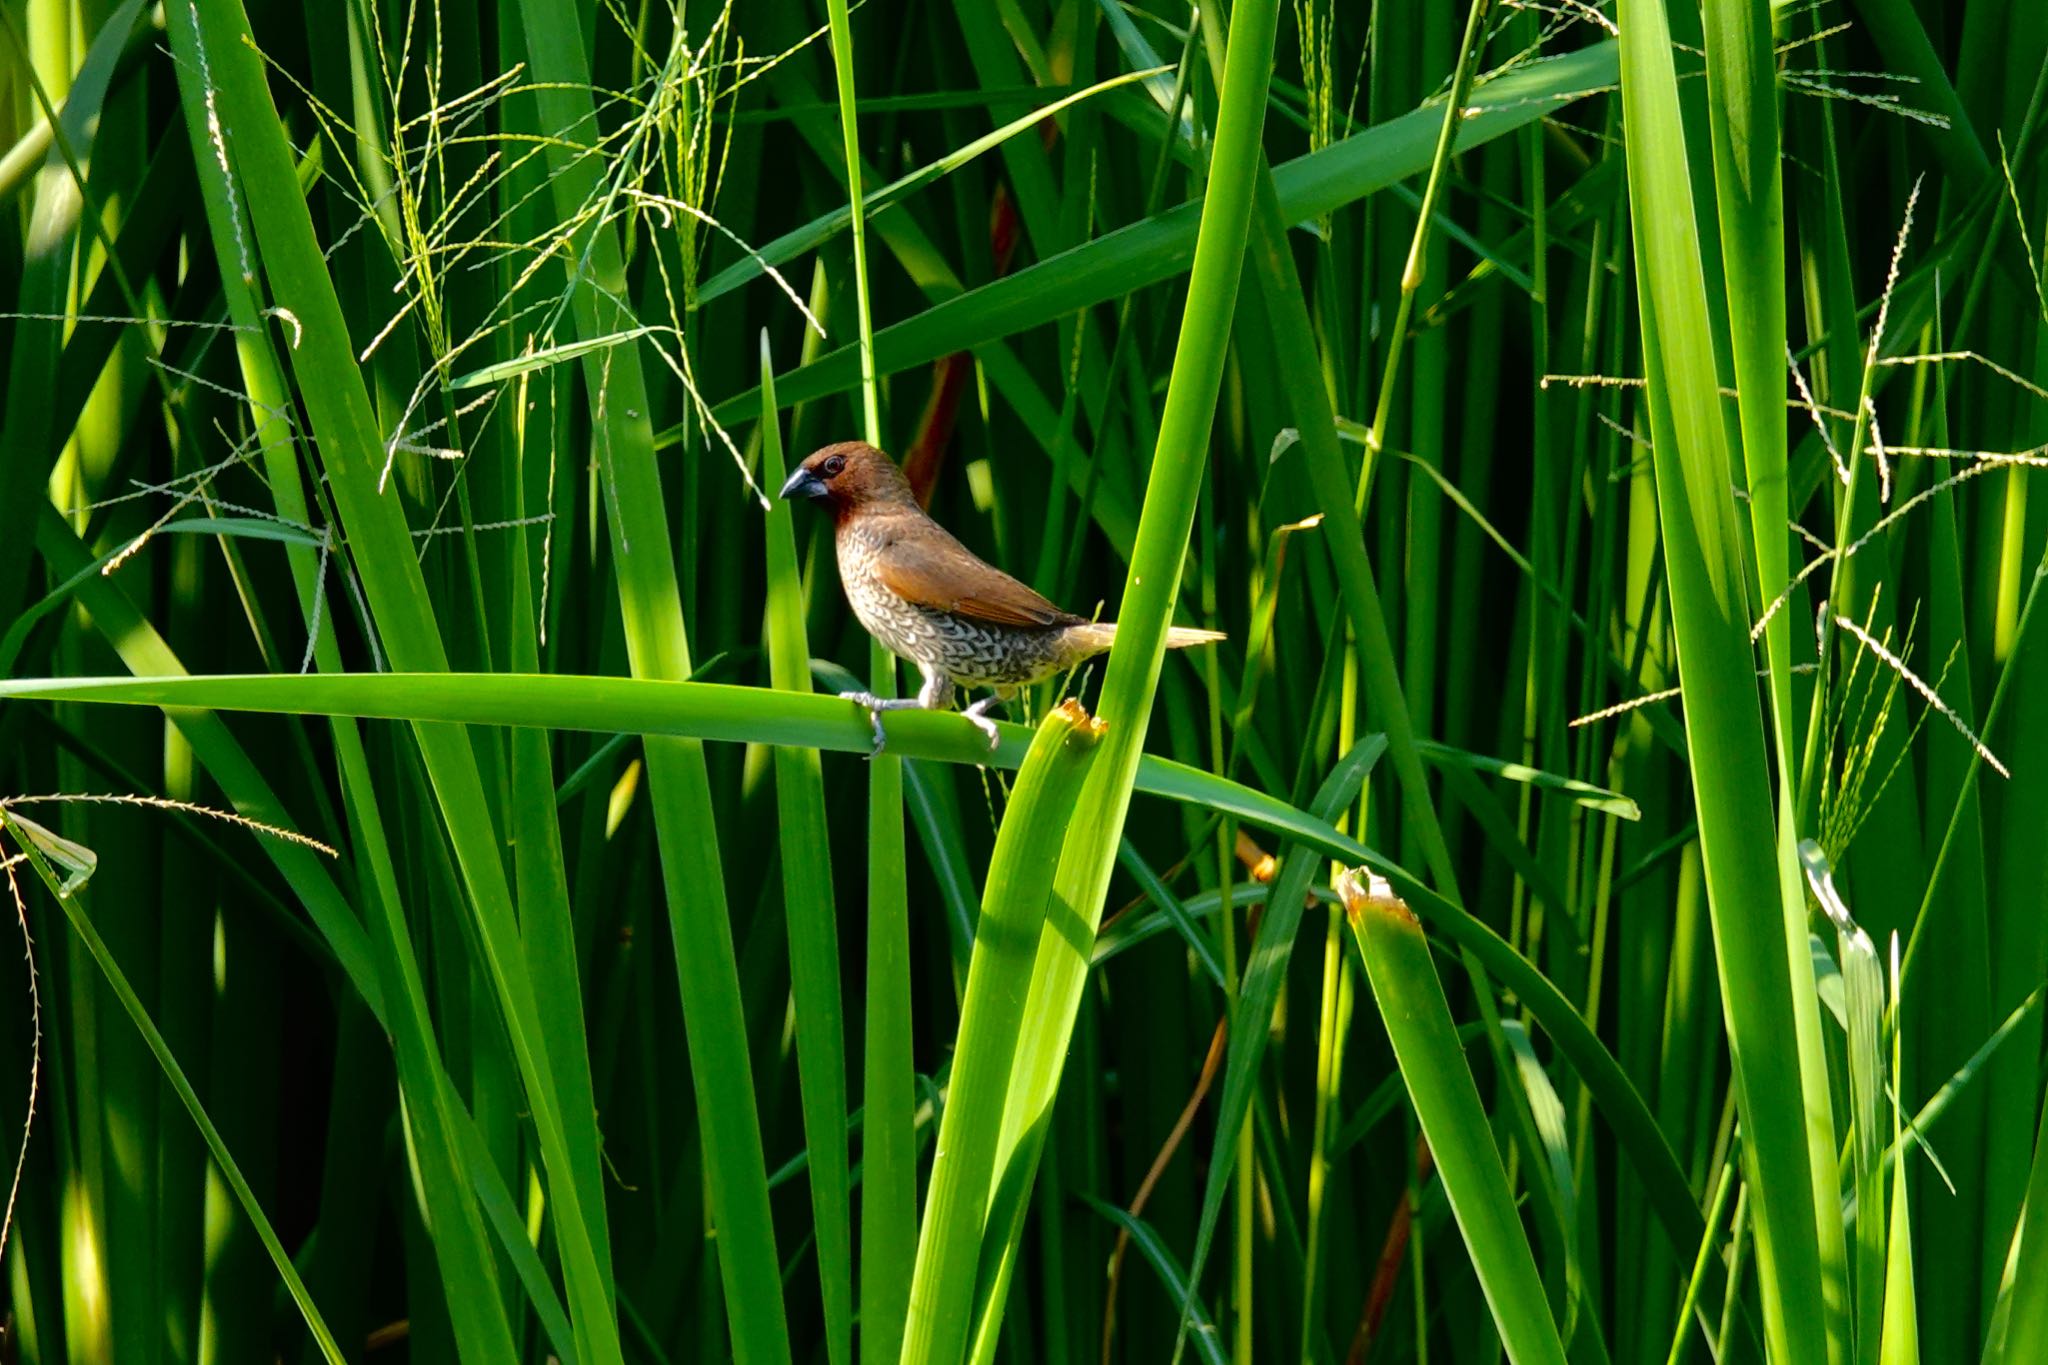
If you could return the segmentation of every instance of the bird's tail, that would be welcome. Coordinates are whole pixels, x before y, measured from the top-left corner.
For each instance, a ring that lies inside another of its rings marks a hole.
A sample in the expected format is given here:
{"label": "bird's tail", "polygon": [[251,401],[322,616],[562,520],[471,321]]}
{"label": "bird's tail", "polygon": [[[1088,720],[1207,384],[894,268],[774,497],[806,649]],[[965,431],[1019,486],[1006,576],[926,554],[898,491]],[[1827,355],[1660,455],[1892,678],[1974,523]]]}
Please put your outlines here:
{"label": "bird's tail", "polygon": [[[1067,637],[1075,649],[1076,658],[1082,658],[1105,651],[1113,644],[1117,628],[1115,622],[1092,622],[1069,627]],[[1227,639],[1224,633],[1205,629],[1169,626],[1166,643],[1168,649],[1183,649]]]}

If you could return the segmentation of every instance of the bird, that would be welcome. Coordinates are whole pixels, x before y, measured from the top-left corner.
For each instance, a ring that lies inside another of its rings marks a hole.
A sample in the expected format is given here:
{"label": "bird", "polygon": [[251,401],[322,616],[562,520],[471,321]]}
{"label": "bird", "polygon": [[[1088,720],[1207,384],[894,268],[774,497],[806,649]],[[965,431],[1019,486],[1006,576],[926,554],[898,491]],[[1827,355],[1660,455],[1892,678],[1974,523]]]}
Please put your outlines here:
{"label": "bird", "polygon": [[[898,709],[950,710],[957,687],[993,689],[962,712],[996,747],[999,735],[987,712],[1025,686],[1071,668],[1111,647],[1117,626],[1066,612],[1029,587],[981,559],[925,512],[901,470],[885,453],[865,441],[846,441],[824,446],[805,458],[780,488],[781,499],[809,498],[822,502],[834,517],[836,558],[845,595],[862,626],[894,654],[918,665],[924,682],[915,697],[887,699],[859,690],[839,694],[869,712],[877,754],[886,746],[881,714]],[[1169,626],[1167,648],[1186,648],[1225,639],[1219,631]]]}

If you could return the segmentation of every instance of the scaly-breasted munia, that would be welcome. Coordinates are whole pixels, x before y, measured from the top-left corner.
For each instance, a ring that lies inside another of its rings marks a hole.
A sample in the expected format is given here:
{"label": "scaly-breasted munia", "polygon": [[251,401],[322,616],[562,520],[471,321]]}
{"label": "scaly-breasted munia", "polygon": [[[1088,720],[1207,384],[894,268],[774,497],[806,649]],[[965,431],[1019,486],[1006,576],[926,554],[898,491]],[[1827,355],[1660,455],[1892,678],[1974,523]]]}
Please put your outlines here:
{"label": "scaly-breasted munia", "polygon": [[[996,745],[999,735],[985,711],[1020,688],[1072,667],[1112,646],[1117,627],[1065,612],[1022,583],[977,557],[921,509],[905,476],[885,454],[865,442],[845,442],[823,447],[804,460],[779,491],[782,498],[803,496],[825,501],[834,515],[838,566],[846,596],[861,624],[890,651],[918,665],[925,682],[915,698],[883,699],[862,691],[841,694],[870,710],[878,753],[886,742],[879,713],[898,708],[948,709],[956,686],[993,688],[993,694],[963,712]],[[1223,639],[1219,632],[1170,626],[1166,646],[1181,648]]]}

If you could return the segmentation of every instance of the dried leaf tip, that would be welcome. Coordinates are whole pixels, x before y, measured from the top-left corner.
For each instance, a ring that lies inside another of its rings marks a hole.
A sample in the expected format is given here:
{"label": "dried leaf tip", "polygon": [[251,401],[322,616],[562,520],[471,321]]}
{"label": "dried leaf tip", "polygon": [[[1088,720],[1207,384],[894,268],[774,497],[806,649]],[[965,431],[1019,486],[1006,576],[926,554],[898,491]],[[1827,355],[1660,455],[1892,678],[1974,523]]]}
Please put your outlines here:
{"label": "dried leaf tip", "polygon": [[1278,861],[1274,855],[1260,847],[1247,831],[1240,827],[1237,832],[1235,847],[1236,855],[1254,881],[1263,884],[1269,884],[1278,873],[1279,867]]}
{"label": "dried leaf tip", "polygon": [[1078,699],[1068,698],[1055,707],[1048,717],[1048,722],[1056,720],[1071,729],[1071,738],[1085,744],[1092,744],[1100,740],[1107,729],[1107,723],[1098,717],[1092,717]]}
{"label": "dried leaf tip", "polygon": [[1375,910],[1415,923],[1415,915],[1395,892],[1387,879],[1364,866],[1341,872],[1336,879],[1334,887],[1344,907],[1348,919],[1356,925],[1368,910]]}

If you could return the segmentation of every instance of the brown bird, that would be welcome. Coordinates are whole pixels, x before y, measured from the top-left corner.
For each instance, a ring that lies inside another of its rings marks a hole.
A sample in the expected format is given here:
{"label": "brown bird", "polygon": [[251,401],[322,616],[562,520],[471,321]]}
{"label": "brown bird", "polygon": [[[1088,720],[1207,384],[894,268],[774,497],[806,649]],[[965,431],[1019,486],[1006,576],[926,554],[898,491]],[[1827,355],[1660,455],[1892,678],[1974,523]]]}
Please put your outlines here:
{"label": "brown bird", "polygon": [[[923,511],[901,471],[885,454],[865,442],[844,442],[823,447],[804,460],[779,491],[782,498],[810,497],[827,503],[834,517],[838,566],[846,595],[861,624],[890,651],[918,665],[925,683],[915,698],[883,699],[866,692],[841,693],[870,711],[878,753],[886,743],[880,713],[901,708],[948,709],[956,686],[992,688],[992,695],[968,706],[963,714],[996,745],[999,733],[985,712],[1023,687],[1070,668],[1112,646],[1117,627],[1064,612],[1029,587],[983,561]],[[1226,638],[1215,631],[1170,626],[1167,647],[1182,648]]]}

